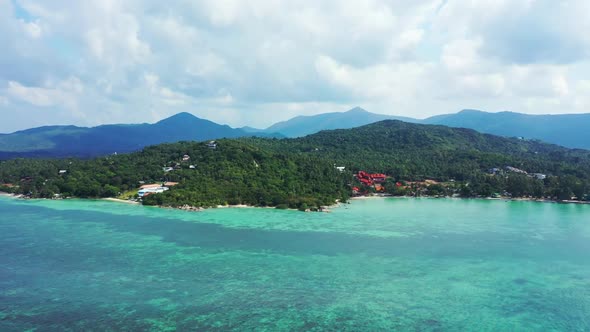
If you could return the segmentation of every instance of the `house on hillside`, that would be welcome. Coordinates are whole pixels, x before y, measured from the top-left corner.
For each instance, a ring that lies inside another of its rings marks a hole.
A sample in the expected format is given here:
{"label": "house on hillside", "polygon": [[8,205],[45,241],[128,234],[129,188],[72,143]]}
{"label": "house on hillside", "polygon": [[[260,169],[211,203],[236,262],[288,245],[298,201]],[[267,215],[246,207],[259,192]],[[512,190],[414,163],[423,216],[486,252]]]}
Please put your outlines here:
{"label": "house on hillside", "polygon": [[58,174],[61,175],[68,173],[67,172],[67,170],[59,170]]}
{"label": "house on hillside", "polygon": [[345,171],[345,166],[335,166],[335,167],[338,171],[342,173],[343,172]]}
{"label": "house on hillside", "polygon": [[169,172],[174,170],[174,168],[172,167],[163,167],[163,171],[165,172]]}
{"label": "house on hillside", "polygon": [[533,173],[532,176],[537,179],[540,180],[545,180],[547,176],[545,174],[539,173]]}
{"label": "house on hillside", "polygon": [[216,149],[217,147],[217,142],[215,141],[210,141],[207,145],[208,148],[212,149]]}
{"label": "house on hillside", "polygon": [[182,157],[182,161],[186,161],[190,160],[190,156],[186,154]]}

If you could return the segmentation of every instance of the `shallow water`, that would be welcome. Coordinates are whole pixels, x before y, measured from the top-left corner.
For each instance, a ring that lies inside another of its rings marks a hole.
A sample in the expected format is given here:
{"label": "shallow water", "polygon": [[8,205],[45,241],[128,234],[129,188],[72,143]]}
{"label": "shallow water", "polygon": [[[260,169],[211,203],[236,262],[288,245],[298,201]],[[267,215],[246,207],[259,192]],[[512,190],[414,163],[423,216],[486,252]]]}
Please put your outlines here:
{"label": "shallow water", "polygon": [[0,197],[0,331],[129,330],[173,331],[178,330],[318,330],[521,331],[590,331],[590,206],[526,202],[443,199],[375,199],[355,201],[328,214],[264,209],[215,209],[195,213],[96,201],[69,200],[65,201],[21,200]]}

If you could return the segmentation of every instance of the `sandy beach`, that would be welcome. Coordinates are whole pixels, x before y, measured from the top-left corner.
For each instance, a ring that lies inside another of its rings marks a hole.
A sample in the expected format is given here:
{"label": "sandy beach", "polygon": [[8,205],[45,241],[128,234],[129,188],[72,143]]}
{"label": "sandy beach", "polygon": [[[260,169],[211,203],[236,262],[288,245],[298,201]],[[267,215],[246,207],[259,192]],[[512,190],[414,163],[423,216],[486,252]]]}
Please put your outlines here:
{"label": "sandy beach", "polygon": [[139,202],[127,200],[120,199],[114,198],[103,198],[102,200],[114,202],[121,203],[132,204],[136,204],[134,205],[140,204]]}

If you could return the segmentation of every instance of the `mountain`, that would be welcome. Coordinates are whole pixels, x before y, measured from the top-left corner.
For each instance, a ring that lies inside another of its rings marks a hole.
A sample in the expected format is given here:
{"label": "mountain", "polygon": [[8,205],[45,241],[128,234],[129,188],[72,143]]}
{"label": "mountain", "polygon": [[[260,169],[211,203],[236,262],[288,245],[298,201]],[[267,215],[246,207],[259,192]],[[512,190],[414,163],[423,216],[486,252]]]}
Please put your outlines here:
{"label": "mountain", "polygon": [[[347,198],[353,186],[361,186],[363,191],[374,189],[362,185],[352,176],[354,172],[364,170],[370,173],[384,173],[391,177],[383,183],[385,191],[395,194],[458,194],[470,197],[478,195],[485,196],[507,192],[514,197],[552,197],[569,200],[572,196],[588,200],[590,192],[590,151],[571,149],[540,142],[482,134],[470,129],[431,125],[414,124],[393,120],[387,120],[352,129],[327,130],[301,138],[280,140],[252,137],[219,140],[215,149],[202,142],[182,142],[152,146],[135,153],[97,158],[92,160],[69,159],[33,160],[12,160],[0,162],[0,189],[36,197],[52,197],[56,194],[79,197],[102,197],[136,189],[141,181],[147,183],[170,181],[179,183],[168,191],[148,197],[143,203],[170,206],[214,206],[227,203],[272,206],[284,205],[301,209],[330,203],[339,198]],[[428,179],[444,183],[429,187],[420,182]],[[492,168],[502,169],[496,177],[487,172]],[[346,167],[343,173],[336,169],[335,165]],[[182,160],[186,153],[190,158],[190,162]],[[162,166],[170,166],[171,170],[164,170]]]}
{"label": "mountain", "polygon": [[339,112],[327,113],[310,116],[298,116],[289,120],[277,123],[267,128],[264,132],[275,132],[280,133],[288,137],[300,137],[315,133],[323,130],[340,129],[348,129],[388,119],[394,119],[409,122],[416,122],[417,120],[411,118],[371,113],[359,107],[357,107],[345,112]]}
{"label": "mountain", "polygon": [[[412,123],[445,125],[451,127],[473,129],[485,133],[508,137],[523,137],[527,139],[535,139],[572,148],[590,149],[590,123],[590,114],[542,115],[532,115],[510,112],[491,113],[475,110],[464,110],[457,113],[440,115],[435,116],[421,120],[412,118],[371,113],[358,107],[346,112],[327,113],[311,116],[299,116],[286,121],[280,122],[268,128],[264,132],[277,132],[289,137],[300,137],[316,133],[323,130],[352,128],[384,120],[392,119]],[[250,132],[260,132],[260,130],[250,129]]]}
{"label": "mountain", "polygon": [[264,133],[265,131],[265,129],[261,129],[248,126],[238,128],[246,132],[251,133]]}
{"label": "mountain", "polygon": [[[477,195],[489,196],[495,193],[509,192],[515,197],[526,196],[568,199],[573,196],[590,198],[590,150],[571,149],[534,140],[525,140],[480,133],[474,130],[436,125],[415,124],[392,120],[386,120],[352,129],[325,131],[297,139],[275,142],[253,138],[259,145],[278,146],[283,151],[290,151],[299,155],[319,156],[354,172],[361,170],[391,175],[394,181],[421,181],[427,179],[462,183],[460,195],[469,196]],[[390,182],[384,189],[389,192],[397,192]],[[491,176],[488,171],[496,168],[501,176]]]}
{"label": "mountain", "polygon": [[0,135],[0,159],[15,157],[70,157],[89,157],[117,153],[122,153],[136,151],[146,146],[168,142],[215,139],[224,137],[231,138],[256,135],[274,137],[278,135],[262,133],[250,133],[240,129],[236,129],[207,120],[201,119],[189,113],[180,113],[153,124],[127,124],[105,125],[90,128],[71,126],[49,126],[36,128]]}
{"label": "mountain", "polygon": [[122,153],[136,151],[148,145],[185,140],[200,140],[254,136],[269,137],[300,137],[325,130],[353,128],[385,120],[394,119],[412,123],[433,124],[461,128],[470,128],[481,132],[508,137],[523,137],[527,139],[536,139],[572,148],[590,149],[590,114],[552,115],[529,115],[510,112],[490,113],[474,110],[464,110],[455,114],[438,115],[422,120],[410,118],[371,113],[358,107],[345,112],[326,113],[312,116],[299,116],[284,122],[280,122],[266,129],[258,129],[249,127],[233,128],[196,117],[188,113],[181,113],[153,124],[113,125],[106,125],[90,128],[71,126],[49,126],[30,129],[8,134],[0,134],[0,160],[18,157],[90,157],[115,153]]}
{"label": "mountain", "polygon": [[590,114],[541,115],[530,115],[511,112],[490,113],[474,110],[464,110],[458,113],[435,116],[421,121],[426,124],[436,124],[454,127],[470,128],[481,132],[510,137],[523,137],[529,139],[536,139],[572,148],[579,148],[590,149]]}
{"label": "mountain", "polygon": [[[340,165],[357,170],[364,169],[374,172],[385,172],[398,175],[402,178],[468,179],[474,174],[479,174],[492,168],[510,166],[522,168],[531,173],[545,173],[562,175],[574,169],[578,172],[586,171],[590,172],[590,151],[571,149],[534,140],[525,140],[480,133],[471,129],[409,123],[395,120],[387,120],[351,129],[323,131],[312,135],[296,139],[280,141],[280,149],[301,153],[322,155]],[[250,139],[270,146],[278,146],[271,141],[260,139]],[[590,178],[590,173],[583,176]]]}

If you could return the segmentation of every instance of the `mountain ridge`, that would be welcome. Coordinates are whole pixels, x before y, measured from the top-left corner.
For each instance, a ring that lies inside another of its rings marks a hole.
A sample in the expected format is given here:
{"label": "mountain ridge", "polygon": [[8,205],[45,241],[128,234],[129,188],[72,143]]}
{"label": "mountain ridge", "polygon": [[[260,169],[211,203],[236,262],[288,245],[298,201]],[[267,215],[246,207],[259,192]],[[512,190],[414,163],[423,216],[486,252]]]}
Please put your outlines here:
{"label": "mountain ridge", "polygon": [[442,125],[457,128],[469,128],[484,133],[508,137],[520,137],[528,139],[535,139],[572,148],[590,149],[590,132],[586,128],[590,127],[590,114],[558,114],[534,115],[508,111],[504,111],[495,113],[472,109],[465,109],[455,113],[437,115],[423,119],[419,119],[372,113],[358,107],[345,112],[337,112],[327,113],[311,116],[298,116],[271,126],[272,130],[279,132],[288,137],[300,137],[318,132],[322,130],[347,129],[385,120],[399,120],[410,123],[431,124]]}
{"label": "mountain ridge", "polygon": [[483,133],[493,134],[508,137],[521,137],[529,139],[536,139],[572,148],[590,149],[590,133],[587,129],[590,125],[590,114],[559,114],[533,115],[507,111],[493,113],[475,110],[465,110],[457,113],[441,115],[428,118],[420,122],[426,124],[436,124],[454,127],[461,127],[473,129]]}
{"label": "mountain ridge", "polygon": [[291,119],[279,122],[265,129],[248,127],[234,128],[196,117],[190,113],[182,112],[161,120],[152,124],[110,124],[93,127],[81,127],[70,125],[55,125],[26,129],[7,134],[0,134],[0,159],[23,157],[90,157],[107,154],[132,152],[149,145],[186,140],[198,140],[254,136],[284,138],[282,137],[302,137],[325,130],[346,129],[353,128],[385,120],[398,120],[410,123],[430,124],[473,129],[479,132],[507,137],[519,137],[527,139],[535,139],[572,148],[590,149],[590,114],[532,115],[508,111],[493,113],[472,109],[465,109],[455,113],[437,115],[424,119],[417,119],[406,117],[372,113],[360,107],[356,107],[345,112],[333,112],[307,116],[297,116]]}
{"label": "mountain ridge", "polygon": [[136,151],[146,146],[157,144],[181,141],[202,140],[224,138],[233,138],[257,135],[267,137],[277,137],[279,134],[255,133],[249,133],[238,128],[232,128],[227,125],[218,124],[209,120],[199,118],[187,112],[182,112],[152,124],[145,123],[137,124],[110,124],[93,127],[81,127],[69,125],[59,126],[46,126],[22,130],[9,134],[0,135],[0,159],[31,156],[72,157],[91,157],[116,153],[123,153]]}
{"label": "mountain ridge", "polygon": [[268,132],[278,132],[286,136],[291,138],[304,136],[318,132],[322,130],[341,129],[348,129],[371,123],[389,119],[394,119],[409,122],[415,122],[415,119],[407,117],[379,114],[369,112],[358,106],[344,112],[332,112],[313,115],[301,115],[288,120],[279,122],[265,129]]}
{"label": "mountain ridge", "polygon": [[[590,193],[590,151],[570,149],[537,141],[483,134],[471,129],[409,123],[396,120],[386,120],[351,129],[326,130],[301,138],[281,140],[251,137],[218,140],[214,150],[205,142],[182,142],[154,145],[133,153],[85,160],[75,159],[30,160],[0,161],[0,188],[15,193],[38,197],[107,197],[137,189],[141,183],[161,183],[170,181],[179,183],[163,193],[151,195],[143,200],[144,204],[176,207],[191,206],[214,206],[230,204],[245,204],[255,206],[286,206],[304,210],[348,198],[353,192],[377,190],[397,195],[460,195],[464,197],[491,197],[503,192],[506,197],[534,197],[561,200],[579,199],[588,200]],[[390,177],[380,182],[380,187],[360,183],[352,176],[362,170],[371,173],[383,173]],[[427,180],[444,185],[420,185]]]}

